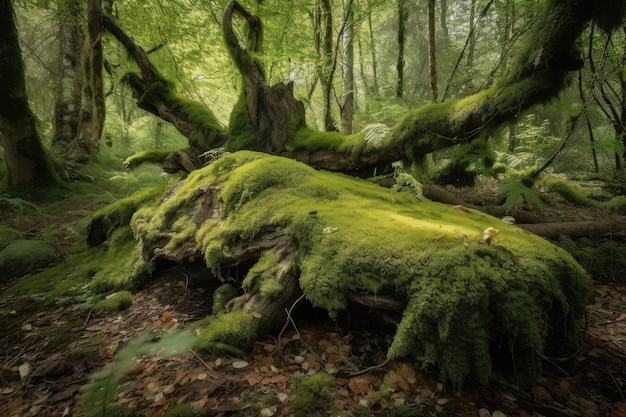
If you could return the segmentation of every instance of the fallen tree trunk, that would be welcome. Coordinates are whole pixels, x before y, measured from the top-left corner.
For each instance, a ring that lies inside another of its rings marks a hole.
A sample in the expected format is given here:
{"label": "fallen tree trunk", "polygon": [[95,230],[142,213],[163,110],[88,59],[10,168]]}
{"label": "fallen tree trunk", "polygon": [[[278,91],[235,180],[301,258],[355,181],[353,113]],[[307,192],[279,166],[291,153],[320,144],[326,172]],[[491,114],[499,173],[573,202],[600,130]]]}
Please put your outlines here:
{"label": "fallen tree trunk", "polygon": [[532,224],[518,224],[517,226],[532,233],[549,239],[556,240],[563,235],[574,239],[584,237],[593,238],[614,233],[623,233],[625,228],[611,221],[576,221],[574,222],[560,222]]}
{"label": "fallen tree trunk", "polygon": [[[293,160],[245,151],[227,155],[192,173],[156,205],[138,210],[130,224],[138,241],[133,271],[151,271],[158,265],[205,260],[208,279],[238,287],[239,293],[221,309],[198,325],[202,348],[214,349],[227,344],[247,348],[258,338],[285,325],[286,312],[302,293],[314,307],[322,308],[334,319],[354,301],[373,309],[404,311],[388,353],[389,357],[414,357],[438,365],[443,377],[458,385],[471,378],[485,383],[491,374],[493,349],[505,349],[514,360],[519,373],[527,372],[536,378],[542,354],[562,354],[575,351],[580,336],[578,320],[584,313],[590,286],[588,276],[568,254],[545,240],[475,210],[464,211],[416,197],[414,192],[397,192],[357,179],[314,169]],[[129,273],[128,262],[120,262],[121,271],[110,271],[116,278],[125,274],[130,279],[144,279]],[[95,276],[96,287],[109,276]]]}

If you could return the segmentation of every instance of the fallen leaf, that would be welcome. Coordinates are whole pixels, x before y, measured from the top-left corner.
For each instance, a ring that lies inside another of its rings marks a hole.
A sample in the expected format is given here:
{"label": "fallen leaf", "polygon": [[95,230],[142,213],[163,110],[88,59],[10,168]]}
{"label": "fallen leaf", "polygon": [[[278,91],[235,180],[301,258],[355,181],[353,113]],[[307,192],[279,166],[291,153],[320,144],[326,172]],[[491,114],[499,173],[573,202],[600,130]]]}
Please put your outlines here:
{"label": "fallen leaf", "polygon": [[248,384],[252,386],[257,384],[261,382],[263,378],[258,372],[251,372],[244,377]]}
{"label": "fallen leaf", "polygon": [[550,393],[544,386],[539,385],[537,386],[532,387],[533,398],[538,401],[545,402],[551,402],[554,400],[551,394]]}
{"label": "fallen leaf", "polygon": [[232,367],[236,369],[242,369],[248,366],[250,364],[246,361],[240,360],[239,361],[235,361],[232,363]]}
{"label": "fallen leaf", "polygon": [[357,376],[350,379],[348,385],[353,393],[356,395],[364,395],[369,392],[371,388],[370,381],[366,378],[361,376]]}

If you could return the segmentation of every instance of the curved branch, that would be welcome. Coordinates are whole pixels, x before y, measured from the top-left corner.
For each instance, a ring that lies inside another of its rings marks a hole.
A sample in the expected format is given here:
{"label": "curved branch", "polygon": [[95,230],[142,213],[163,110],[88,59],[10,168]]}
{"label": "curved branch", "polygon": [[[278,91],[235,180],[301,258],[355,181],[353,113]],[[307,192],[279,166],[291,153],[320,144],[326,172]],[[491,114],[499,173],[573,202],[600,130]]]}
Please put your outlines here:
{"label": "curved branch", "polygon": [[416,160],[431,152],[474,140],[486,131],[516,116],[535,105],[543,103],[557,96],[567,84],[568,72],[575,66],[568,53],[575,48],[577,39],[591,19],[593,8],[602,6],[589,0],[559,1],[551,1],[532,32],[526,48],[517,58],[515,68],[508,76],[490,88],[460,100],[452,100],[423,106],[412,111],[393,127],[385,139],[374,143],[367,142],[365,134],[337,137],[322,144],[313,132],[302,131],[296,138],[291,149],[293,156],[302,161],[330,170],[345,171],[379,166],[399,160]]}

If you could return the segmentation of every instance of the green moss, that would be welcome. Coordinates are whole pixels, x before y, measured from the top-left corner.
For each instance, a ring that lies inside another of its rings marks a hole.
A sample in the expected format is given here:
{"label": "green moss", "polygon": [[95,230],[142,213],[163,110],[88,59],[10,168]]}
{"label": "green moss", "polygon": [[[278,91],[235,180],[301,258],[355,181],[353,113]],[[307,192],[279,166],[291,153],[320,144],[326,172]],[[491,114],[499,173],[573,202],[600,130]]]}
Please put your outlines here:
{"label": "green moss", "polygon": [[295,397],[290,408],[296,417],[301,417],[317,415],[322,415],[330,409],[333,389],[335,382],[333,377],[325,373],[317,373],[304,378],[296,382],[291,392]]}
{"label": "green moss", "polygon": [[367,144],[364,140],[364,133],[360,133],[351,135],[347,135],[336,132],[323,132],[317,131],[307,128],[303,128],[298,130],[293,140],[289,145],[288,150],[294,152],[306,150],[311,152],[327,150],[337,152],[349,156],[354,156],[358,155],[365,149]]}
{"label": "green moss", "polygon": [[[292,160],[246,151],[227,155],[210,165],[191,174],[165,202],[141,215],[141,224],[134,224],[135,233],[142,243],[159,234],[175,238],[173,219],[190,218],[195,190],[208,184],[219,185],[226,212],[225,218],[208,220],[198,227],[194,240],[209,266],[216,269],[228,260],[230,247],[238,242],[254,239],[269,231],[282,230],[297,241],[301,289],[314,306],[325,308],[333,317],[346,308],[348,293],[386,294],[407,300],[408,306],[389,353],[391,357],[408,356],[436,363],[445,377],[459,386],[467,379],[487,380],[491,374],[493,345],[503,340],[510,357],[520,358],[518,374],[535,369],[539,356],[555,347],[570,354],[578,336],[578,320],[584,313],[590,285],[587,275],[569,255],[546,241],[490,216],[472,210],[465,212],[426,200],[418,200],[413,193],[399,193],[353,177],[316,170]],[[203,338],[205,346],[237,340],[237,346],[249,345],[260,328],[253,317],[235,311],[209,320]],[[272,294],[280,290],[275,280],[277,260],[266,252],[251,269],[244,282],[244,289]],[[491,227],[501,231],[489,245],[479,245],[484,230]]]}
{"label": "green moss", "polygon": [[272,299],[284,290],[283,286],[275,279],[280,267],[277,261],[276,255],[270,251],[265,251],[255,265],[249,271],[241,286],[248,292],[258,292],[263,296]]}
{"label": "green moss", "polygon": [[216,289],[213,295],[213,299],[212,312],[215,315],[226,312],[227,303],[238,295],[238,290],[232,285],[227,283],[222,285]]}
{"label": "green moss", "polygon": [[172,407],[168,409],[164,415],[164,417],[193,417],[198,416],[199,410],[185,404],[180,404]]}
{"label": "green moss", "polygon": [[617,197],[607,201],[598,201],[588,197],[583,192],[583,191],[563,180],[554,178],[549,178],[544,180],[544,184],[550,191],[558,193],[563,198],[573,204],[584,207],[590,207],[607,208],[612,210],[619,214],[623,214],[626,213],[626,197]]}
{"label": "green moss", "polygon": [[41,267],[57,260],[57,254],[52,246],[41,240],[36,240],[18,239],[11,242],[5,247],[0,250],[0,267],[3,271],[3,277],[6,278],[13,276],[21,275],[31,271],[36,267]]}
{"label": "green moss", "polygon": [[129,308],[132,304],[132,294],[127,291],[119,291],[108,296],[104,299],[96,303],[93,307],[94,311],[102,311],[117,312],[125,310]]}
{"label": "green moss", "polygon": [[199,349],[207,351],[225,351],[231,353],[242,353],[241,349],[249,349],[258,336],[259,318],[254,317],[254,315],[238,310],[215,316],[209,316],[193,325],[196,330],[199,338],[196,345]]}
{"label": "green moss", "polygon": [[254,128],[252,125],[247,107],[246,94],[241,94],[230,115],[229,125],[228,129],[229,137],[228,141],[225,147],[227,151],[236,151],[253,145],[256,140],[256,133]]}
{"label": "green moss", "polygon": [[149,163],[162,164],[165,160],[173,151],[163,150],[149,150],[147,151],[143,151],[130,156],[124,160],[123,165],[128,168],[133,169],[145,163]]}
{"label": "green moss", "polygon": [[155,200],[163,194],[164,186],[156,186],[144,189],[137,192],[126,198],[121,199],[97,211],[91,218],[88,228],[90,232],[102,236],[94,237],[98,242],[107,238],[117,229],[124,226],[128,226],[133,215],[137,211],[139,207]]}

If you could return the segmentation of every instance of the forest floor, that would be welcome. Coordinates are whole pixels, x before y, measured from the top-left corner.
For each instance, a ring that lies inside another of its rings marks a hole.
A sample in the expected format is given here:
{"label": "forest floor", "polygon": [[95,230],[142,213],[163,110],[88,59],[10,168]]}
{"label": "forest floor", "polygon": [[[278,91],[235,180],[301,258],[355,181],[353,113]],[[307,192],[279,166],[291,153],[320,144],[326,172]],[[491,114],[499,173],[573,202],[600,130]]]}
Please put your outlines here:
{"label": "forest floor", "polygon": [[[139,410],[143,416],[161,416],[181,403],[194,407],[197,416],[287,416],[304,407],[295,396],[303,395],[296,382],[310,375],[324,373],[334,376],[328,388],[317,386],[317,391],[309,391],[310,407],[321,406],[328,413],[308,413],[312,415],[355,416],[460,416],[464,417],[593,416],[626,417],[626,286],[615,284],[595,284],[585,323],[581,323],[587,337],[578,353],[569,359],[543,358],[543,377],[532,385],[525,385],[516,380],[514,370],[498,371],[487,387],[468,386],[456,391],[438,379],[436,371],[413,362],[394,361],[385,363],[385,354],[393,333],[391,325],[361,319],[357,314],[348,314],[333,322],[322,312],[305,306],[281,332],[254,343],[252,351],[242,356],[208,354],[192,351],[181,356],[163,358],[148,356],[139,358],[119,381],[114,403]],[[184,327],[210,313],[210,288],[204,287],[198,269],[161,270],[141,291],[134,294],[131,308],[119,313],[96,313],[84,304],[54,305],[41,294],[22,294],[14,289],[17,281],[0,282],[0,309],[4,314],[0,339],[0,415],[12,417],[33,416],[67,417],[83,415],[80,387],[89,382],[89,375],[112,363],[120,349],[148,327],[157,336],[168,329]],[[597,210],[583,212],[564,204],[561,209],[585,218],[605,219],[608,214]],[[60,216],[57,222],[71,221]]]}

